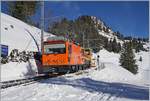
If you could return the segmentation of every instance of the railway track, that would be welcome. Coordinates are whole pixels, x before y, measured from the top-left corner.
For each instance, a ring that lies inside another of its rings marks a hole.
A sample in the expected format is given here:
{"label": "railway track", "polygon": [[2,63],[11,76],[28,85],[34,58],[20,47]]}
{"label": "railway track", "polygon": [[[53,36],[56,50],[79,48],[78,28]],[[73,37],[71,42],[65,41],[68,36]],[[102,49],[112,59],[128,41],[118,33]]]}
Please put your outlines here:
{"label": "railway track", "polygon": [[8,81],[1,82],[1,89],[6,89],[6,88],[20,85],[24,84],[27,85],[30,83],[33,83],[40,80],[45,79],[46,79],[59,76],[63,75],[61,74],[51,74],[53,75],[48,75],[38,76],[30,78],[21,79]]}
{"label": "railway track", "polygon": [[[49,78],[61,76],[67,73],[60,73],[58,74],[51,74],[47,75],[37,76],[30,78],[21,79],[8,81],[0,82],[1,86],[1,89],[6,89],[6,88],[20,85],[27,85],[37,82],[35,81],[39,81],[43,79],[48,79]],[[83,73],[81,73],[79,71],[75,73],[78,73],[75,75],[79,75]]]}

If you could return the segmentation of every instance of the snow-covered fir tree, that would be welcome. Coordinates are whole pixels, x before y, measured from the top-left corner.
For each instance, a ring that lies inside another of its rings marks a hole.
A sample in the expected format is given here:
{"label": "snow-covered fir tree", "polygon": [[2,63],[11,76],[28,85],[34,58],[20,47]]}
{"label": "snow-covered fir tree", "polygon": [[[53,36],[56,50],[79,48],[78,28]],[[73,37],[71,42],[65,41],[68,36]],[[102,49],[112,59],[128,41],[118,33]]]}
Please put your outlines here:
{"label": "snow-covered fir tree", "polygon": [[135,74],[136,74],[138,70],[138,66],[136,64],[136,60],[134,59],[135,57],[132,46],[132,42],[130,41],[131,42],[126,42],[124,43],[121,51],[120,62],[121,66],[126,69]]}

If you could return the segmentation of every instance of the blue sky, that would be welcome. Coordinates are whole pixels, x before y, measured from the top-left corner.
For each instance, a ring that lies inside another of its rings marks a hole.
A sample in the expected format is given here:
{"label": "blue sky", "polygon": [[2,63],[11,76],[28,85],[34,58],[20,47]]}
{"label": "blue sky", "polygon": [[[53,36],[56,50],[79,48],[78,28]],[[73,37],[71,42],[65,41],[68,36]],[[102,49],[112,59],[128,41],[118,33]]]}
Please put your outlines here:
{"label": "blue sky", "polygon": [[[106,1],[108,2],[100,1],[54,1],[45,1],[45,16],[50,19],[45,21],[47,27],[47,22],[56,20],[62,17],[65,17],[71,20],[73,20],[82,15],[90,15],[95,16],[100,19],[101,19],[110,27],[115,31],[119,31],[120,32],[124,35],[126,36],[130,35],[138,37],[148,37],[149,33],[149,5],[148,1]],[[39,21],[40,15],[40,9],[38,9],[36,14],[32,17],[34,20],[35,21]],[[7,8],[5,4],[3,2],[2,5],[2,12],[8,13],[7,12]]]}

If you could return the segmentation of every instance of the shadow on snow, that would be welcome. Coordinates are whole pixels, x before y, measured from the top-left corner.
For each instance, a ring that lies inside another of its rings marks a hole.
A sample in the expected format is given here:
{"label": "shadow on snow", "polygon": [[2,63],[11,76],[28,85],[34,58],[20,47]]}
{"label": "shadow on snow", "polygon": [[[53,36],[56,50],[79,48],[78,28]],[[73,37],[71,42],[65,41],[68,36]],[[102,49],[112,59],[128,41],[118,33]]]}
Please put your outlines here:
{"label": "shadow on snow", "polygon": [[60,85],[67,85],[78,88],[89,91],[90,92],[95,92],[111,94],[113,96],[118,96],[124,98],[134,99],[141,100],[149,100],[149,91],[147,87],[138,86],[129,84],[121,83],[112,83],[100,81],[96,81],[89,78],[84,78],[72,80],[69,80],[63,77],[58,77],[60,78],[53,78],[46,80],[41,81],[41,83],[55,84]]}

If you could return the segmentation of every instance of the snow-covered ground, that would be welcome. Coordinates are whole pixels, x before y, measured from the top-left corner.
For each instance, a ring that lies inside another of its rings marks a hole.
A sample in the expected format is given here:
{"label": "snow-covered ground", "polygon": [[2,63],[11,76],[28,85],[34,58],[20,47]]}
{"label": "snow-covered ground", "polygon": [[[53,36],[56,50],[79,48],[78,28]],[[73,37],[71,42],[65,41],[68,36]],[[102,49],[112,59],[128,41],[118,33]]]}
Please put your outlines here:
{"label": "snow-covered ground", "polygon": [[[27,24],[15,18],[3,13],[1,13],[1,44],[6,45],[8,45],[9,53],[10,55],[10,53],[13,49],[17,49],[21,52],[22,51],[32,51],[37,52],[39,47],[40,50],[41,39],[40,39],[41,34],[41,30],[33,26]],[[35,62],[34,60],[31,60],[29,64],[29,62],[26,63],[22,62],[20,63],[12,62],[5,64],[1,65],[1,81],[4,81],[18,79],[24,78],[32,75],[28,72],[32,71],[37,72]],[[55,36],[51,34],[49,34],[51,33],[44,32],[44,39],[45,41],[47,37]],[[35,75],[33,72],[33,76]],[[32,68],[31,66],[32,64]],[[28,75],[29,74],[31,75]]]}
{"label": "snow-covered ground", "polygon": [[[10,53],[12,49],[19,49],[20,51],[24,50],[29,51],[38,51],[38,49],[36,43],[38,44],[39,48],[40,48],[41,41],[40,37],[41,39],[41,30],[33,26],[27,24],[21,21],[6,14],[2,13],[1,14],[1,44],[8,45],[9,47],[9,51]],[[48,36],[52,36],[54,35],[45,32],[44,35],[44,37],[45,41]]]}
{"label": "snow-covered ground", "polygon": [[[82,72],[71,74],[67,74],[63,76],[40,81],[30,85],[24,86],[20,86],[9,88],[2,90],[1,97],[2,101],[55,101],[148,101],[149,99],[149,90],[147,86],[144,82],[143,82],[141,77],[137,75],[134,75],[128,71],[119,66],[119,54],[111,53],[103,49],[98,53],[96,53],[100,55],[100,64],[104,62],[105,68],[101,69],[101,70],[93,68],[88,70],[85,70]],[[143,57],[143,61],[147,58]],[[147,53],[142,52],[145,54]]]}
{"label": "snow-covered ground", "polygon": [[[25,86],[21,86],[9,88],[2,90],[1,95],[1,100],[4,101],[53,101],[148,101],[149,91],[148,93],[148,88],[143,86],[137,86],[135,82],[131,82],[134,84],[123,83],[119,81],[120,82],[108,82],[107,79],[112,77],[113,78],[115,74],[113,75],[106,76],[108,73],[106,69],[106,68],[100,71],[92,69],[84,71],[80,75],[74,74],[69,74],[59,77],[55,78],[51,78],[47,80],[43,80],[39,82],[29,85]],[[122,70],[118,70],[113,73],[118,73]],[[100,78],[107,78],[106,80]],[[116,77],[118,78],[122,78],[122,74],[121,77]],[[105,71],[107,73],[102,73]]]}
{"label": "snow-covered ground", "polygon": [[[104,49],[97,53],[100,57],[100,65],[105,68],[99,70],[94,68],[77,73],[73,74],[67,74],[63,76],[40,81],[33,84],[28,85],[24,86],[22,85],[1,90],[1,100],[4,101],[147,101],[149,100],[148,95],[149,95],[147,77],[145,80],[145,70],[149,70],[149,52],[141,52],[136,55],[137,63],[139,67],[138,75],[134,75],[120,66],[119,59],[120,55],[106,51],[105,49]],[[40,43],[40,30],[23,22],[5,14],[1,13],[2,14],[1,19],[2,24],[1,29],[2,33],[1,38],[2,44],[9,45],[9,51],[15,48],[17,48],[20,50],[38,51],[34,38],[39,45]],[[11,62],[1,65],[1,80],[3,81],[22,78],[35,75],[37,70],[34,58],[27,63],[21,62],[22,63]],[[142,62],[138,61],[140,56],[142,56]],[[31,33],[30,35],[28,31]],[[52,36],[51,34],[48,35]]]}
{"label": "snow-covered ground", "polygon": [[29,61],[25,63],[25,62],[20,63],[16,62],[10,62],[6,64],[2,65],[1,66],[1,81],[5,81],[14,80],[26,78],[32,77],[37,75],[37,67],[34,59],[30,59]]}
{"label": "snow-covered ground", "polygon": [[[142,51],[136,54],[135,55],[136,61],[137,59],[137,64],[139,68],[138,72],[137,77],[141,78],[142,82],[147,83],[145,84],[150,84],[150,53],[148,52],[144,52]],[[142,61],[139,61],[140,57],[142,57]]]}
{"label": "snow-covered ground", "polygon": [[[104,50],[100,50],[100,52],[96,54],[99,54],[101,63],[104,63],[107,68],[103,71],[102,75],[106,73],[105,72],[109,73],[110,74],[105,74],[106,78],[103,79],[105,79],[109,76],[111,78],[111,74],[112,76],[114,73],[114,78],[110,79],[111,80],[112,82],[112,79],[116,80],[120,80],[120,82],[122,82],[127,81],[129,84],[130,80],[132,83],[133,81],[140,84],[149,84],[150,82],[149,83],[150,78],[149,77],[150,69],[150,65],[149,60],[150,62],[149,52],[142,51],[138,53],[135,53],[136,64],[138,65],[138,69],[139,69],[137,74],[135,75],[126,70],[121,67],[119,62],[120,54],[118,54],[111,52],[106,51],[108,50],[102,49]],[[140,56],[142,57],[142,61],[139,61]],[[119,72],[115,70],[119,70],[121,72]],[[117,77],[122,77],[120,78],[115,78]]]}
{"label": "snow-covered ground", "polygon": [[109,38],[107,39],[113,41],[114,37],[116,40],[116,42],[120,43],[122,46],[123,42],[123,41],[119,39],[118,38],[117,36],[112,34],[113,33],[106,33],[99,30],[98,29],[99,34],[107,38]]}

